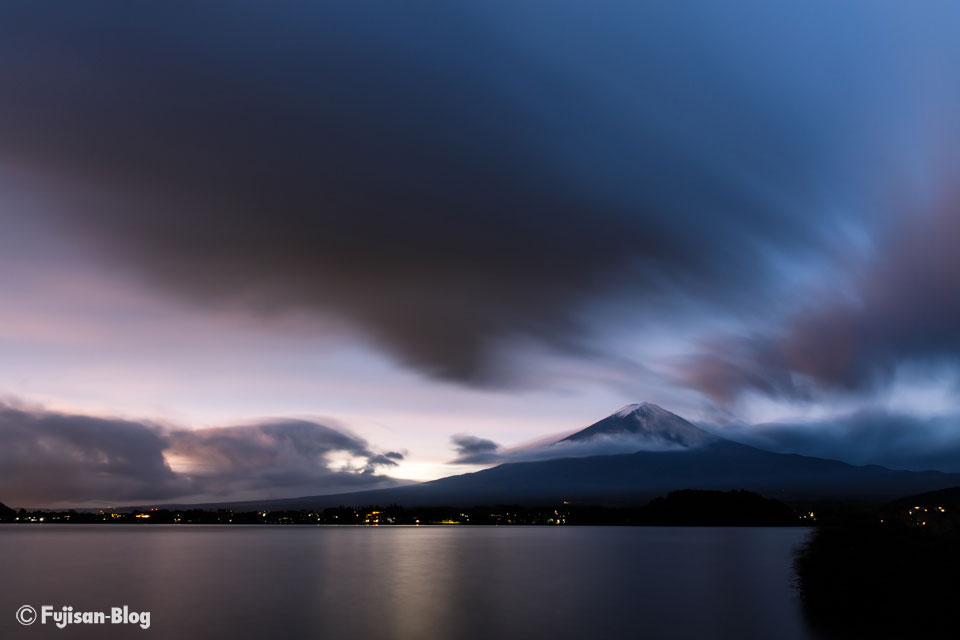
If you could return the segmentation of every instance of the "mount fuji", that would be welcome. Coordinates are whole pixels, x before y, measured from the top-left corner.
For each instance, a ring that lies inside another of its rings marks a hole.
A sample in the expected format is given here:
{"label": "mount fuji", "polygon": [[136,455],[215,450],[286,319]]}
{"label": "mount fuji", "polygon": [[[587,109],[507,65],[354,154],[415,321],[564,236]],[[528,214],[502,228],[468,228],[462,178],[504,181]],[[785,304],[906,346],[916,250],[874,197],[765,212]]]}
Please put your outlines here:
{"label": "mount fuji", "polygon": [[[679,416],[650,403],[631,404],[584,429],[539,449],[537,460],[504,463],[488,469],[417,484],[355,493],[229,504],[236,508],[309,509],[341,505],[466,506],[489,504],[555,504],[564,501],[604,505],[641,504],[672,491],[682,489],[728,490],[745,489],[784,500],[831,500],[835,499],[884,500],[960,485],[960,474],[893,470],[876,465],[856,466],[833,460],[790,454],[774,453],[731,441],[707,432]],[[612,444],[617,452],[598,455],[583,454]]]}

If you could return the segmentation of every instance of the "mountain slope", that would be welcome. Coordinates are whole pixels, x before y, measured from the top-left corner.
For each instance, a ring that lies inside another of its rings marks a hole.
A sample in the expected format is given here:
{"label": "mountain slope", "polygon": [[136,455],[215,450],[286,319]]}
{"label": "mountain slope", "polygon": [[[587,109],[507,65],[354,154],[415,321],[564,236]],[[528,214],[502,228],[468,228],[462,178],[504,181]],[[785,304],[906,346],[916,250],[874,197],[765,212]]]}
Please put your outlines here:
{"label": "mountain slope", "polygon": [[398,504],[406,506],[444,505],[465,506],[484,504],[548,504],[566,501],[601,504],[640,504],[671,491],[684,488],[721,490],[746,489],[771,497],[789,500],[851,499],[884,500],[960,484],[960,474],[898,471],[876,466],[853,466],[842,462],[789,454],[773,453],[719,439],[702,447],[667,451],[644,451],[628,454],[510,463],[477,472],[449,477],[417,485],[352,493],[228,505],[240,508],[253,506],[276,509],[313,509],[341,505]]}

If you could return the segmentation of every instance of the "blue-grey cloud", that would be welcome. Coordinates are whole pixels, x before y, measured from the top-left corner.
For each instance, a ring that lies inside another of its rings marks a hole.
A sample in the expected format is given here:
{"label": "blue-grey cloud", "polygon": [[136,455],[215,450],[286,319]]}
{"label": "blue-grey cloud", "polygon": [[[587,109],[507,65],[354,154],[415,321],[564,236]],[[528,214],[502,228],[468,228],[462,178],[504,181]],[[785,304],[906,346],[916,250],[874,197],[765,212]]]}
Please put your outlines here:
{"label": "blue-grey cloud", "polygon": [[[399,454],[376,454],[363,439],[312,421],[300,420],[278,420],[249,425],[173,431],[167,434],[168,452],[173,455],[187,457],[196,464],[196,470],[183,471],[203,485],[204,490],[226,494],[249,490],[288,490],[302,491],[321,486],[326,493],[332,487],[368,486],[378,467],[394,467]],[[328,456],[336,452],[343,452],[355,458],[358,462],[337,468],[329,463]]]}
{"label": "blue-grey cloud", "polygon": [[495,462],[499,462],[501,457],[499,454],[500,446],[494,441],[467,434],[456,434],[450,438],[458,455],[452,463],[459,464],[483,464]]}
{"label": "blue-grey cloud", "polygon": [[761,448],[782,453],[793,453],[840,460],[853,464],[878,464],[892,468],[919,471],[931,469],[948,472],[960,472],[960,415],[948,415],[931,418],[920,418],[911,415],[872,410],[827,419],[751,425],[736,424],[721,428],[710,427],[719,434]]}
{"label": "blue-grey cloud", "polygon": [[[876,184],[885,185],[918,139],[915,123],[936,121],[922,108],[933,103],[949,114],[954,71],[936,65],[955,49],[950,17],[890,5],[880,8],[808,3],[791,7],[766,3],[535,3],[319,4],[291,1],[268,4],[249,2],[145,5],[86,2],[49,11],[31,4],[5,8],[0,26],[0,130],[3,166],[22,177],[21,188],[61,194],[67,204],[52,223],[122,271],[195,306],[238,306],[267,314],[296,311],[344,320],[401,361],[430,376],[477,385],[515,384],[515,369],[499,357],[502,346],[529,343],[577,356],[608,356],[598,318],[625,327],[688,302],[733,312],[748,304],[761,307],[782,288],[780,266],[820,260],[844,244],[842,229],[883,222],[886,212],[869,210]],[[912,33],[918,17],[944,29]]]}
{"label": "blue-grey cloud", "polygon": [[885,387],[902,364],[907,363],[936,372],[943,366],[960,368],[960,289],[956,286],[960,275],[960,207],[955,192],[930,206],[933,210],[919,210],[881,241],[874,257],[864,265],[848,290],[827,290],[814,306],[792,313],[779,326],[763,327],[757,335],[720,338],[683,366],[683,381],[724,402],[745,391],[756,391],[773,396],[812,398],[820,391],[870,392]]}
{"label": "blue-grey cloud", "polygon": [[111,420],[0,405],[0,484],[4,503],[14,506],[44,505],[52,502],[128,500],[146,498],[162,498],[191,492],[191,481],[173,472],[162,456],[167,443],[160,427],[133,421]]}
{"label": "blue-grey cloud", "polygon": [[564,458],[627,454],[642,451],[666,451],[684,449],[686,445],[654,439],[641,435],[630,434],[598,435],[582,440],[562,440],[560,435],[555,439],[545,438],[532,445],[506,448],[493,441],[476,436],[465,434],[455,434],[451,440],[458,455],[450,464],[478,464],[489,465],[516,462],[538,461]]}
{"label": "blue-grey cloud", "polygon": [[[18,506],[110,504],[178,499],[185,500],[277,497],[329,493],[387,486],[396,483],[377,471],[394,466],[403,456],[397,452],[377,453],[362,439],[323,424],[302,420],[273,420],[247,425],[193,430],[174,428],[143,422],[58,413],[34,408],[0,405],[0,487],[4,504]],[[332,457],[344,455],[349,461],[338,464]]]}

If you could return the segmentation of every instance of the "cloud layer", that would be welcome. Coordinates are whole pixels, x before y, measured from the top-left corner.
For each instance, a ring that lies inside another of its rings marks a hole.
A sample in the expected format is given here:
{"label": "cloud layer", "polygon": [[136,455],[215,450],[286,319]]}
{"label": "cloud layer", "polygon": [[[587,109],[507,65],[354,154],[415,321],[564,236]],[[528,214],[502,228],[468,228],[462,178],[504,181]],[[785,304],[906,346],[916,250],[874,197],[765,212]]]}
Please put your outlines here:
{"label": "cloud layer", "polygon": [[403,455],[396,452],[376,453],[361,439],[325,425],[303,420],[276,420],[247,425],[194,430],[177,429],[147,423],[52,412],[0,404],[0,484],[3,502],[12,506],[115,504],[157,501],[278,497],[330,493],[386,486],[396,483],[377,470],[394,466]]}
{"label": "cloud layer", "polygon": [[919,471],[932,469],[947,472],[960,472],[960,415],[946,415],[933,418],[920,418],[911,415],[874,410],[864,411],[828,419],[753,425],[732,425],[714,430],[722,435],[767,450],[841,460],[853,464],[878,464],[892,468]]}
{"label": "cloud layer", "polygon": [[861,73],[880,54],[847,44],[869,35],[855,11],[830,10],[834,30],[821,48],[807,45],[824,24],[816,7],[789,16],[761,4],[741,13],[655,4],[543,9],[461,3],[412,7],[284,3],[281,10],[241,1],[229,4],[230,21],[216,5],[190,9],[190,18],[164,7],[67,8],[52,22],[47,12],[29,6],[9,11],[0,27],[1,80],[0,133],[5,139],[2,161],[25,177],[21,186],[61,194],[69,201],[54,223],[94,250],[99,258],[192,305],[237,307],[267,315],[292,311],[337,320],[425,375],[479,386],[522,383],[502,351],[522,343],[577,356],[612,356],[597,325],[627,326],[695,300],[710,308],[756,302],[775,289],[769,256],[788,261],[822,254],[838,241],[833,210],[858,204],[861,194],[844,192],[871,159],[870,133],[888,130],[885,76]]}
{"label": "cloud layer", "polygon": [[684,366],[684,381],[720,401],[729,401],[745,390],[792,398],[810,398],[823,389],[853,392],[872,391],[886,386],[902,363],[918,364],[936,374],[940,365],[960,365],[960,251],[960,200],[950,199],[933,204],[932,210],[921,210],[882,241],[873,259],[864,264],[850,287],[824,291],[817,306],[789,315],[782,325],[751,336],[738,336],[716,340]]}
{"label": "cloud layer", "polygon": [[500,445],[491,440],[467,434],[456,434],[451,437],[451,441],[458,456],[453,460],[453,464],[485,464],[500,461]]}
{"label": "cloud layer", "polygon": [[538,461],[562,458],[626,454],[642,451],[666,451],[684,449],[685,445],[678,444],[636,435],[596,435],[584,440],[562,440],[563,436],[559,435],[554,438],[541,438],[536,443],[525,446],[507,448],[493,441],[468,434],[455,434],[450,440],[457,455],[450,464],[489,465],[516,462]]}

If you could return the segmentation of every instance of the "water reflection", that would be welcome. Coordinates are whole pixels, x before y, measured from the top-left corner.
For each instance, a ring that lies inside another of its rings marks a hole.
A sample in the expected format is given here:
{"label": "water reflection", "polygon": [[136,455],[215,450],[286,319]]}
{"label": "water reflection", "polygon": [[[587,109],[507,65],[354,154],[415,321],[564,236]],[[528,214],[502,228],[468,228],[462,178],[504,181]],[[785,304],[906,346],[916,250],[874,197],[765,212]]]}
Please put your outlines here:
{"label": "water reflection", "polygon": [[[634,636],[652,638],[809,638],[792,585],[791,552],[807,533],[799,529],[464,527],[309,527],[21,526],[0,526],[0,560],[4,569],[0,582],[0,638],[26,632],[12,617],[20,604],[71,604],[78,609],[103,609],[122,604],[151,612],[153,637],[212,638],[266,637],[290,634],[299,638],[362,637],[375,638],[542,638]],[[110,626],[69,628],[70,637],[137,637],[143,630]],[[63,630],[35,625],[28,630],[32,637],[63,637]]]}

